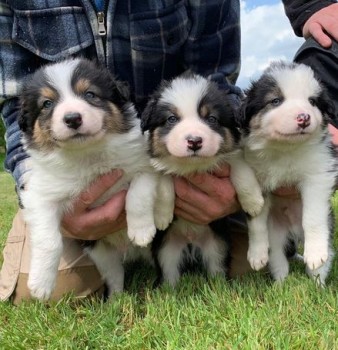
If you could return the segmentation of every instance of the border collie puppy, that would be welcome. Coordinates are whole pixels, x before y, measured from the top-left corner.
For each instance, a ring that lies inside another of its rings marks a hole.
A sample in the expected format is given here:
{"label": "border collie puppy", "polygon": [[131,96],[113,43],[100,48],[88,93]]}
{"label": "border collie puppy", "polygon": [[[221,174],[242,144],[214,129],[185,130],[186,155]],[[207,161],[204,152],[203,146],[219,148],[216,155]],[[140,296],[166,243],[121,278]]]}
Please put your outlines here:
{"label": "border collie puppy", "polygon": [[[110,294],[122,290],[124,277],[123,260],[138,249],[130,244],[131,241],[140,247],[149,244],[156,232],[156,228],[165,229],[172,220],[174,204],[174,191],[171,182],[159,176],[151,165],[147,149],[147,140],[141,131],[140,120],[129,98],[129,90],[122,83],[115,80],[106,69],[96,66],[93,62],[83,59],[71,59],[41,67],[24,85],[21,97],[22,114],[19,123],[23,133],[23,143],[31,159],[32,171],[26,188],[22,195],[24,210],[24,217],[30,229],[31,249],[31,263],[28,284],[32,296],[41,299],[48,299],[53,291],[59,262],[63,247],[60,225],[64,213],[72,209],[73,200],[99,176],[117,168],[123,169],[124,175],[93,207],[103,204],[113,193],[129,187],[126,199],[126,207],[128,230],[122,230],[96,242],[93,248],[89,248],[89,253],[108,286]],[[166,196],[156,196],[157,192]],[[146,254],[141,248],[137,251]]]}
{"label": "border collie puppy", "polygon": [[[331,146],[327,125],[334,116],[333,104],[329,100],[323,87],[316,78],[311,68],[302,64],[274,62],[258,80],[254,81],[246,92],[246,97],[243,104],[240,120],[243,136],[245,159],[255,171],[265,197],[265,203],[263,209],[259,215],[249,220],[249,242],[248,259],[253,269],[258,270],[268,263],[274,280],[281,281],[289,274],[289,264],[285,253],[290,240],[304,241],[304,258],[307,268],[307,273],[320,284],[324,284],[332,262],[333,252],[331,245],[331,237],[333,230],[330,200],[334,190],[337,166]],[[298,189],[301,199],[289,199],[274,196],[272,191],[282,186],[291,186]]]}
{"label": "border collie puppy", "polygon": [[[231,179],[236,188],[240,200],[244,209],[249,211],[250,215],[255,215],[261,210],[264,200],[253,172],[243,160],[238,144],[240,135],[235,124],[235,111],[226,92],[220,90],[216,83],[209,81],[203,77],[189,72],[184,74],[169,82],[163,82],[159,88],[150,99],[142,115],[142,125],[143,131],[149,131],[149,150],[153,166],[162,173],[183,176],[188,176],[196,173],[211,172],[226,162],[231,164]],[[217,232],[208,225],[199,225],[177,218],[165,232],[158,232],[153,243],[153,254],[160,273],[159,279],[166,281],[173,286],[178,282],[186,263],[195,265],[196,259],[201,261],[209,275],[226,274],[226,261],[228,250],[228,246],[225,240],[227,232]]]}

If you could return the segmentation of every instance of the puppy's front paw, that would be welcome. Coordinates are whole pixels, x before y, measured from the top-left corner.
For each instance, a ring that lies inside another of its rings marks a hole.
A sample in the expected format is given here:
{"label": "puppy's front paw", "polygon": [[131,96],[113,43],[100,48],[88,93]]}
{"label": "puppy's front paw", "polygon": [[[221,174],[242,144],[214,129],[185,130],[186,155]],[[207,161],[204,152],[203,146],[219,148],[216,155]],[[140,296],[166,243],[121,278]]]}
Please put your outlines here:
{"label": "puppy's front paw", "polygon": [[154,224],[149,224],[151,225],[147,225],[132,227],[128,226],[128,236],[132,243],[138,246],[145,247],[150,243],[151,243],[156,233],[156,228]]}
{"label": "puppy's front paw", "polygon": [[328,247],[327,245],[316,242],[316,244],[306,244],[305,242],[304,253],[304,261],[307,266],[310,270],[314,270],[319,268],[320,267],[327,261],[329,256]]}
{"label": "puppy's front paw", "polygon": [[252,217],[254,217],[258,215],[262,211],[264,204],[264,199],[261,193],[260,192],[255,194],[242,196],[238,196],[240,204],[241,204],[243,210],[247,213]]}
{"label": "puppy's front paw", "polygon": [[250,246],[248,251],[247,258],[249,262],[252,269],[257,271],[265,267],[268,262],[269,258],[268,253],[268,246],[264,244],[258,244],[260,245]]}
{"label": "puppy's front paw", "polygon": [[27,284],[30,291],[31,296],[40,300],[48,300],[50,297],[54,289],[55,284],[55,280],[53,277],[44,275],[47,278],[43,278],[42,275],[41,275],[37,277],[33,275],[33,277],[30,273]]}

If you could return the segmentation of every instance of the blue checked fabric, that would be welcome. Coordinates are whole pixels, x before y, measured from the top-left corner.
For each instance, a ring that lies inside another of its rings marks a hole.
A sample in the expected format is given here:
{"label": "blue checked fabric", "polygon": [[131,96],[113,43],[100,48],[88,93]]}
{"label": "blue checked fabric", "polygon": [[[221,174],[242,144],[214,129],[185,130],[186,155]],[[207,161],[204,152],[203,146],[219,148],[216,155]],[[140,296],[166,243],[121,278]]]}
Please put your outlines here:
{"label": "blue checked fabric", "polygon": [[[18,188],[22,188],[25,182],[25,175],[29,168],[29,162],[20,142],[20,132],[16,121],[19,113],[17,96],[24,78],[45,63],[57,61],[70,56],[82,56],[92,59],[96,59],[107,67],[116,77],[129,83],[132,93],[132,99],[141,110],[147,99],[162,79],[170,79],[188,69],[208,77],[232,93],[236,102],[241,91],[234,85],[239,74],[240,62],[240,9],[239,0],[108,0],[104,1],[66,0],[0,0],[0,105],[2,117],[6,127],[7,153],[5,167],[15,178]],[[99,35],[98,12],[103,12],[106,35]]]}

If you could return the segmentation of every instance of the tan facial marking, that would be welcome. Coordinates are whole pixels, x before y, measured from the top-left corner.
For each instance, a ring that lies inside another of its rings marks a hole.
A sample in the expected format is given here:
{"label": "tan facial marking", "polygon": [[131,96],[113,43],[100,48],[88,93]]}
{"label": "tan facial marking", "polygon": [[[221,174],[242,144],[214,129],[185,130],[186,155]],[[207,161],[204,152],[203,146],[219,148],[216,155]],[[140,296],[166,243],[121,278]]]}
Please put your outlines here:
{"label": "tan facial marking", "polygon": [[111,114],[104,117],[104,127],[108,132],[113,133],[122,133],[126,131],[127,125],[125,125],[121,111],[112,103],[110,103],[110,106]]}
{"label": "tan facial marking", "polygon": [[56,100],[58,97],[57,92],[52,89],[48,87],[42,87],[40,90],[40,94],[43,99]]}
{"label": "tan facial marking", "polygon": [[208,116],[210,112],[208,107],[205,105],[203,105],[200,109],[200,114],[202,118],[204,118]]}
{"label": "tan facial marking", "polygon": [[90,87],[90,85],[91,85],[89,80],[82,78],[83,79],[79,79],[76,83],[74,89],[77,94],[81,94],[87,91]]}
{"label": "tan facial marking", "polygon": [[151,146],[155,156],[165,156],[170,155],[164,143],[162,138],[159,133],[159,130],[156,129],[153,134],[153,136],[151,140],[152,144]]}
{"label": "tan facial marking", "polygon": [[53,143],[51,139],[50,134],[40,126],[39,120],[36,120],[34,127],[33,136],[34,143],[39,149],[50,150],[53,148]]}
{"label": "tan facial marking", "polygon": [[226,153],[232,151],[235,147],[235,141],[233,136],[229,129],[225,128],[224,133],[224,137],[223,139],[224,141],[221,147],[220,152],[221,153]]}
{"label": "tan facial marking", "polygon": [[250,129],[252,130],[256,130],[260,129],[261,125],[261,117],[262,119],[261,113],[259,113],[251,119],[249,125],[250,125]]}

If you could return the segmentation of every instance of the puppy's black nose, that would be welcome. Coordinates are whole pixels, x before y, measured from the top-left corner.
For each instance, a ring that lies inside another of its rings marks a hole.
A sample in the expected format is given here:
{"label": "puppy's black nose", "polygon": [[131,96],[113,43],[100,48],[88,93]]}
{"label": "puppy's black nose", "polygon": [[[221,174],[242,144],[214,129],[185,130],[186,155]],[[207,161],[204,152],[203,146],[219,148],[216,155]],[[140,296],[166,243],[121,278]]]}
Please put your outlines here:
{"label": "puppy's black nose", "polygon": [[194,152],[202,148],[202,145],[203,141],[202,137],[196,136],[189,136],[185,139],[187,139],[188,148]]}
{"label": "puppy's black nose", "polygon": [[300,128],[304,129],[310,125],[310,120],[311,118],[309,114],[304,113],[300,113],[296,118],[297,123]]}
{"label": "puppy's black nose", "polygon": [[67,126],[68,127],[72,129],[78,129],[82,124],[82,117],[80,113],[69,113],[65,115],[63,119],[65,123]]}

